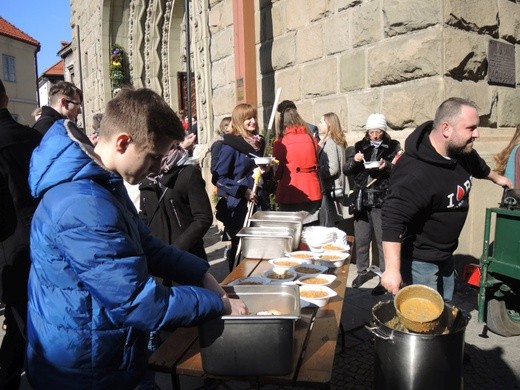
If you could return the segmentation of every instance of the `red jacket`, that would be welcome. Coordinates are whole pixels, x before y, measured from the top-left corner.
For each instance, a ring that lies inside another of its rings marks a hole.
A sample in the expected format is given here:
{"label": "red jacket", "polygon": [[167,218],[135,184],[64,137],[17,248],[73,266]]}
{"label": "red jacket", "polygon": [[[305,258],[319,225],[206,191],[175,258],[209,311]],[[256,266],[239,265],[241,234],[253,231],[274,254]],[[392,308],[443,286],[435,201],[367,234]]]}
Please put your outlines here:
{"label": "red jacket", "polygon": [[321,200],[322,196],[317,170],[318,163],[317,160],[318,141],[308,133],[305,127],[301,126],[287,128],[283,137],[275,140],[273,144],[273,156],[280,162],[274,178],[278,181],[278,186],[276,192],[276,203],[287,204],[300,203]]}

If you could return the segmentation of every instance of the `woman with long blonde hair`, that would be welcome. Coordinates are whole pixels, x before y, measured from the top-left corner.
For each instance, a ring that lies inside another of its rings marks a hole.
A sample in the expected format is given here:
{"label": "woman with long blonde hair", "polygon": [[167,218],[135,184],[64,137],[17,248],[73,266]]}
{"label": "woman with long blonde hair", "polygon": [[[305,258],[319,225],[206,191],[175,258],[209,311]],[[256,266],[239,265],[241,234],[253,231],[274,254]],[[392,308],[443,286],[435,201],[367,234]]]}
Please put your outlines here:
{"label": "woman with long blonde hair", "polygon": [[324,226],[333,227],[341,221],[351,217],[346,206],[343,205],[345,196],[349,193],[350,187],[347,179],[343,173],[342,168],[346,161],[345,157],[347,142],[338,117],[335,113],[329,112],[322,116],[318,125],[320,137],[319,168],[319,173],[323,194],[322,204],[320,210],[320,225]]}
{"label": "woman with long blonde hair", "polygon": [[520,170],[520,125],[517,125],[515,133],[507,147],[502,150],[501,152],[494,156],[495,163],[496,165],[495,170],[499,175],[504,175],[513,181],[515,189],[520,186],[520,180],[517,181],[515,180],[516,172]]}
{"label": "woman with long blonde hair", "polygon": [[248,202],[253,202],[257,210],[269,210],[268,194],[261,187],[257,191],[253,191],[254,184],[253,171],[256,166],[253,160],[254,156],[263,156],[265,145],[264,139],[259,134],[257,118],[257,110],[249,104],[244,103],[236,106],[232,113],[231,120],[231,129],[229,133],[223,135],[223,143],[219,154],[212,181],[217,187],[217,194],[220,198],[216,208],[216,216],[224,225],[223,241],[231,241],[231,248],[228,254],[229,268],[232,269],[239,241],[236,235],[243,226],[248,208]]}

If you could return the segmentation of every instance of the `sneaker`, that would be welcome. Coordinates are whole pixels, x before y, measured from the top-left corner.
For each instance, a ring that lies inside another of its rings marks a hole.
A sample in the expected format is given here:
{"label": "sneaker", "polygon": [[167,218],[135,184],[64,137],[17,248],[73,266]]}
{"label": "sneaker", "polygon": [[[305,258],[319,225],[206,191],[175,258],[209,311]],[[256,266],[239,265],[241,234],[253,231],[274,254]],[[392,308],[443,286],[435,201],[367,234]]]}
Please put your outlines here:
{"label": "sneaker", "polygon": [[379,282],[379,284],[375,287],[372,289],[371,294],[375,296],[380,295],[382,295],[386,293],[387,291],[381,284],[381,282]]}
{"label": "sneaker", "polygon": [[358,274],[354,280],[352,282],[352,288],[358,288],[362,286],[365,283],[373,277],[371,276],[370,276],[368,272],[363,272],[365,273],[358,273]]}

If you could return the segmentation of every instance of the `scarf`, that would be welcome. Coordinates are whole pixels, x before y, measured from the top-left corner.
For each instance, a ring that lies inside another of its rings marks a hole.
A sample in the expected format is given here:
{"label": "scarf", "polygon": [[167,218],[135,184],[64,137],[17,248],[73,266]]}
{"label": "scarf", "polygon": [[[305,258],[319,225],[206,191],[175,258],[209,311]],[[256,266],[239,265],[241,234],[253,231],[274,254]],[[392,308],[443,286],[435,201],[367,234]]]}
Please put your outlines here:
{"label": "scarf", "polygon": [[189,153],[180,146],[174,146],[169,152],[162,160],[160,174],[165,174],[172,170],[174,167],[184,165],[188,161],[189,157]]}
{"label": "scarf", "polygon": [[262,139],[260,135],[256,134],[246,137],[242,137],[246,140],[246,142],[252,146],[255,150],[256,151],[260,150],[260,149],[262,145]]}

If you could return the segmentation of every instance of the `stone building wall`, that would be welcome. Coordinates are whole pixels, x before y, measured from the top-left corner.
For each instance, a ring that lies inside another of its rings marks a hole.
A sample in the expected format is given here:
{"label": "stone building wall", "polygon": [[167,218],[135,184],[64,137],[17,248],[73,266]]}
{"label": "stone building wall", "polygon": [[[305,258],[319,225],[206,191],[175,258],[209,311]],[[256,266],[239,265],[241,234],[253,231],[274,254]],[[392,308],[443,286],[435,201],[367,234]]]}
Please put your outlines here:
{"label": "stone building wall", "polygon": [[[294,100],[305,118],[316,123],[325,111],[338,112],[346,131],[362,130],[367,116],[374,111],[384,112],[388,118],[390,127],[395,130],[411,128],[432,117],[436,106],[447,97],[456,95],[472,99],[479,105],[484,127],[511,127],[520,122],[520,111],[515,109],[520,98],[520,91],[515,88],[489,85],[487,79],[487,49],[490,38],[517,45],[520,38],[520,5],[514,1],[500,0],[467,1],[453,0],[290,0],[268,1],[256,0],[256,31],[258,86],[260,107],[270,111],[275,88],[282,87],[282,98]],[[216,120],[227,113],[234,104],[231,0],[214,0],[209,3],[212,64],[214,68],[212,87],[216,98],[214,102]],[[520,68],[516,66],[516,83],[520,83]]]}
{"label": "stone building wall", "polygon": [[[492,155],[505,146],[513,133],[513,127],[520,122],[520,51],[517,46],[520,40],[520,2],[508,0],[255,0],[255,31],[257,62],[257,84],[260,122],[267,125],[277,87],[282,87],[281,99],[294,99],[304,119],[316,124],[323,113],[335,111],[340,118],[350,144],[363,137],[365,119],[373,112],[382,112],[387,116],[392,137],[403,141],[415,126],[433,117],[436,107],[449,96],[459,96],[476,101],[481,117],[481,138],[476,145],[477,150],[492,165]],[[201,142],[206,145],[222,117],[229,115],[236,103],[233,42],[233,19],[232,0],[193,0],[191,7],[193,67],[196,74],[197,106],[202,115],[201,125],[206,129],[201,136]],[[135,40],[134,31],[126,35],[124,19],[129,7],[137,14],[143,6],[148,12],[169,9],[180,1],[162,0],[152,7],[154,0],[111,0],[86,2],[72,0],[72,24],[79,22],[83,30],[82,52],[89,52],[85,83],[86,103],[91,111],[99,110],[110,96],[106,89],[106,64],[102,56],[106,51],[106,43],[116,36],[123,42]],[[472,207],[458,251],[478,257],[481,249],[484,207],[496,206],[501,190],[485,181],[476,181],[471,196]],[[514,45],[516,50],[516,86],[493,85],[488,82],[488,46],[491,39]],[[149,69],[167,69],[168,56],[149,56],[141,64],[132,57],[133,72],[150,73]],[[153,80],[164,89],[166,78]],[[143,29],[143,42],[153,38]],[[169,29],[182,28],[173,24]],[[161,65],[149,63],[160,60]],[[142,84],[147,86],[146,76]]]}

